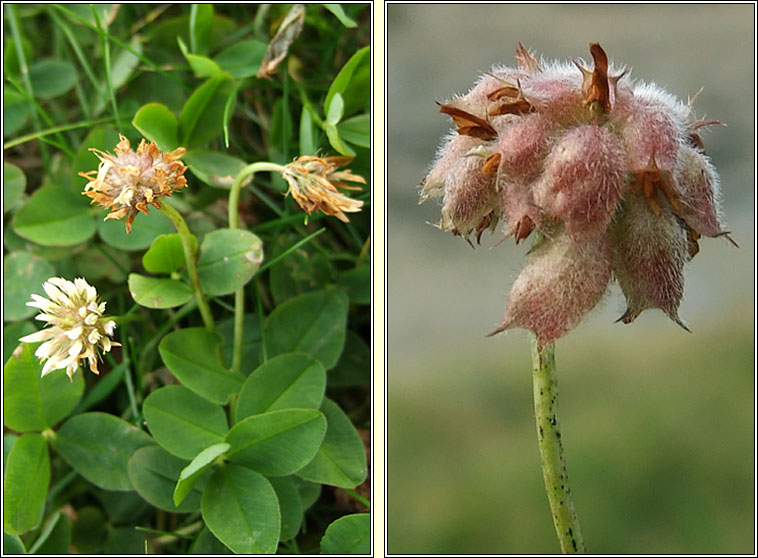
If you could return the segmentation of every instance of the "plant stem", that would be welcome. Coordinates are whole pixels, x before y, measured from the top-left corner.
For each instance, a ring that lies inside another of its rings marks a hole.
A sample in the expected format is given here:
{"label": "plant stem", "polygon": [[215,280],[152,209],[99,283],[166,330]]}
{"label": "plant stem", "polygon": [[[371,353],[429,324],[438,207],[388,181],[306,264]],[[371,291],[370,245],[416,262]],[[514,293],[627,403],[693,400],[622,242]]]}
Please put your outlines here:
{"label": "plant stem", "polygon": [[239,171],[230,189],[228,208],[228,214],[229,228],[234,229],[239,228],[238,219],[238,203],[242,184],[245,179],[253,175],[257,172],[269,171],[282,173],[284,166],[265,161],[263,162],[258,162],[248,165]]}
{"label": "plant stem", "polygon": [[533,382],[535,415],[538,434],[538,442],[545,485],[556,531],[563,554],[586,553],[578,518],[574,506],[566,466],[557,414],[557,404],[558,390],[554,354],[554,345],[550,345],[539,354],[536,337],[532,335]]}
{"label": "plant stem", "polygon": [[[230,229],[239,229],[238,204],[243,181],[257,172],[267,171],[276,172],[282,172],[283,166],[268,162],[257,162],[246,166],[238,172],[230,189],[228,205],[228,224]],[[235,307],[234,322],[233,351],[231,371],[239,371],[241,367],[242,347],[244,328],[244,286],[235,291]]]}
{"label": "plant stem", "polygon": [[188,273],[192,286],[195,298],[206,328],[213,333],[216,329],[214,320],[200,283],[196,262],[197,247],[187,226],[181,214],[164,201],[159,208],[173,223],[180,237],[182,244]]}

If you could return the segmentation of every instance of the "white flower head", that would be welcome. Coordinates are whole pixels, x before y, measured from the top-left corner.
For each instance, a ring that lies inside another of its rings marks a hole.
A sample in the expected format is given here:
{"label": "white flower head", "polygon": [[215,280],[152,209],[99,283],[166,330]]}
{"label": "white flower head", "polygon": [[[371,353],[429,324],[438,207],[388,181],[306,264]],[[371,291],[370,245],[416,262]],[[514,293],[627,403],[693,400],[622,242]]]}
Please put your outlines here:
{"label": "white flower head", "polygon": [[82,278],[77,278],[72,282],[55,276],[43,284],[43,288],[49,299],[33,293],[28,306],[35,307],[43,311],[34,318],[46,322],[46,327],[38,332],[23,337],[18,340],[27,343],[45,342],[36,349],[35,354],[41,361],[46,361],[42,371],[42,377],[55,370],[65,368],[70,380],[84,358],[88,360],[90,370],[97,375],[98,349],[107,354],[113,346],[121,346],[116,342],[112,342],[109,337],[115,329],[115,322],[104,318],[105,302],[99,303],[97,299],[97,291]]}

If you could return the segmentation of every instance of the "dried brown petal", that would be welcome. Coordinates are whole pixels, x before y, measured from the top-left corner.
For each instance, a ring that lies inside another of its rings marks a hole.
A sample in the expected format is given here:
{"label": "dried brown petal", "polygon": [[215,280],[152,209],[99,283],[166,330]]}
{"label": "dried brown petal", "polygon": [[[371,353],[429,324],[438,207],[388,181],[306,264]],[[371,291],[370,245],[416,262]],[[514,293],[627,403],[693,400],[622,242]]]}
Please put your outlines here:
{"label": "dried brown petal", "polygon": [[608,61],[606,53],[598,43],[590,43],[590,50],[594,63],[594,70],[588,75],[584,69],[580,67],[584,76],[584,82],[582,86],[582,90],[585,96],[583,104],[589,108],[591,114],[596,117],[609,112],[611,109],[610,94],[608,79]]}
{"label": "dried brown petal", "polygon": [[681,211],[679,201],[679,195],[670,172],[659,168],[656,162],[654,154],[652,155],[647,167],[644,169],[631,172],[633,179],[632,189],[642,192],[650,208],[656,216],[661,214],[659,193],[663,193],[674,213],[681,216]]}
{"label": "dried brown petal", "polygon": [[450,115],[457,127],[457,130],[460,135],[464,135],[480,139],[489,140],[494,139],[497,135],[496,130],[485,120],[456,107],[449,105],[440,105],[440,112]]}
{"label": "dried brown petal", "polygon": [[534,55],[525,48],[521,42],[519,42],[516,52],[516,56],[518,67],[522,70],[532,74],[542,71],[541,65]]}

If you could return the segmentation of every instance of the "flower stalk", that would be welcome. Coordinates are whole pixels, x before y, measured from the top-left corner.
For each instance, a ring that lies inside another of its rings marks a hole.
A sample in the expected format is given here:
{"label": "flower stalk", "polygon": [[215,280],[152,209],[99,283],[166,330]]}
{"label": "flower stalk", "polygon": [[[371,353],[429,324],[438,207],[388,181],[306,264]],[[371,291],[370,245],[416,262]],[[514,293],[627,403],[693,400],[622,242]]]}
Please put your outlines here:
{"label": "flower stalk", "polygon": [[[236,176],[230,190],[228,205],[228,224],[230,229],[239,229],[239,210],[238,205],[241,188],[243,183],[248,177],[252,177],[257,172],[283,172],[284,167],[274,163],[264,161],[250,164],[240,170]],[[239,371],[241,367],[242,348],[244,329],[244,286],[235,291],[233,350],[231,371]]]}
{"label": "flower stalk", "polygon": [[540,352],[536,336],[532,335],[533,385],[535,414],[541,463],[546,490],[555,527],[562,553],[567,554],[582,553],[586,552],[578,518],[574,505],[567,472],[557,412],[558,389],[554,353],[554,344],[550,345]]}
{"label": "flower stalk", "polygon": [[[284,166],[265,161],[253,163],[240,170],[231,186],[228,205],[228,222],[230,230],[239,228],[238,205],[242,183],[257,172],[267,171],[280,173],[287,182],[289,187],[286,195],[292,195],[296,202],[308,215],[318,209],[327,215],[332,215],[344,222],[350,221],[344,213],[360,211],[364,202],[347,197],[338,189],[361,190],[356,186],[347,184],[347,182],[366,184],[365,178],[354,174],[348,169],[336,170],[351,161],[352,157],[330,157],[302,156]],[[244,286],[235,291],[234,339],[233,348],[232,371],[239,371],[241,364],[242,345],[244,322]]]}
{"label": "flower stalk", "polygon": [[215,323],[209,306],[201,286],[196,261],[197,249],[184,219],[178,211],[166,203],[161,203],[159,208],[173,223],[178,233],[182,243],[187,269],[195,298],[205,326],[209,331],[216,332]]}

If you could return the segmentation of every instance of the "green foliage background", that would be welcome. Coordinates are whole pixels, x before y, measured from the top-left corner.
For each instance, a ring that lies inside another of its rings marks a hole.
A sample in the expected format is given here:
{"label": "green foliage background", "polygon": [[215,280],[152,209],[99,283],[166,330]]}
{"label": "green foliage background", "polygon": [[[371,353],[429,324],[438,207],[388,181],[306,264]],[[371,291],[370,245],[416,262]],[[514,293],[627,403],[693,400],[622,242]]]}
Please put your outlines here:
{"label": "green foliage background", "polygon": [[489,250],[499,236],[485,234],[475,252],[463,241],[426,224],[439,222],[439,205],[433,201],[418,207],[418,187],[450,122],[434,103],[467,91],[479,75],[494,64],[513,65],[518,41],[549,60],[589,59],[588,42],[599,42],[613,61],[631,67],[633,80],[653,81],[683,100],[704,88],[694,105],[697,115],[723,120],[728,127],[712,128],[703,138],[722,180],[724,217],[741,248],[735,249],[722,239],[703,239],[700,253],[688,266],[680,314],[694,333],[687,334],[658,311],[647,311],[631,325],[613,323],[625,310],[618,286],[578,327],[556,343],[560,420],[574,498],[588,551],[601,554],[698,553],[754,553],[755,515],[754,314],[755,248],[754,5],[506,5],[448,6],[388,5],[388,241],[388,550],[392,553],[559,553],[540,469],[532,405],[531,366],[528,335],[520,330],[489,339],[484,336],[501,322],[509,289],[522,266],[528,246],[507,241]]}
{"label": "green foliage background", "polygon": [[[303,25],[276,71],[265,78],[256,77],[270,41],[294,6],[287,4],[60,4],[4,5],[4,381],[4,550],[45,554],[86,553],[366,553],[370,547],[370,485],[366,482],[370,419],[370,128],[371,118],[370,9],[367,4],[314,4],[304,7]],[[188,187],[174,194],[168,204],[184,216],[199,252],[199,276],[217,323],[218,335],[202,327],[186,277],[183,247],[166,215],[155,209],[136,217],[131,235],[125,234],[123,221],[103,221],[105,212],[80,194],[87,181],[77,173],[98,168],[91,147],[112,153],[120,133],[129,138],[135,150],[142,137],[156,141],[162,150],[185,147]],[[42,379],[33,346],[17,347],[17,339],[39,328],[25,302],[52,276],[85,277],[118,322],[116,338],[123,346],[106,355],[98,377],[79,369],[71,384],[61,370]],[[351,155],[350,169],[369,183],[354,194],[365,208],[344,224],[317,211],[306,219],[278,174],[258,173],[243,191],[239,205],[240,229],[227,229],[227,199],[234,176],[247,164],[263,160],[285,165],[300,155]],[[240,288],[247,300],[241,370],[230,371],[221,362],[231,363],[234,303],[228,296]]]}

